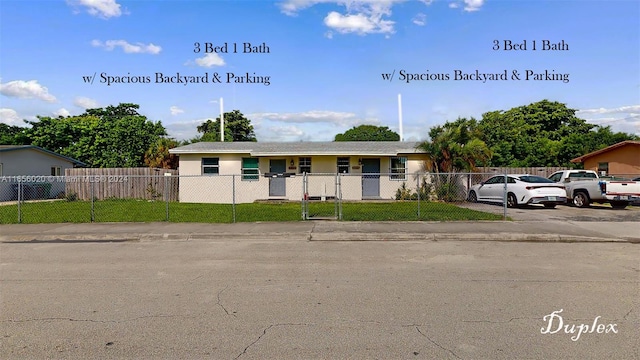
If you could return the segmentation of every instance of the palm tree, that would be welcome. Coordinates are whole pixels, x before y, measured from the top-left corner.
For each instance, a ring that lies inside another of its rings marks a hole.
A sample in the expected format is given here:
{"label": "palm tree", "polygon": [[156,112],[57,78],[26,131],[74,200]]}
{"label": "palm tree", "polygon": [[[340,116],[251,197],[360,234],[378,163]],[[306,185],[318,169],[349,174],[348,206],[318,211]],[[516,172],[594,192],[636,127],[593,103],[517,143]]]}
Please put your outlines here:
{"label": "palm tree", "polygon": [[[425,170],[436,172],[435,184],[437,193],[447,199],[453,199],[458,190],[456,186],[458,177],[455,173],[462,171],[469,172],[477,170],[477,165],[488,161],[491,157],[491,152],[487,145],[481,139],[481,135],[475,119],[458,118],[456,121],[431,128],[429,132],[430,140],[420,143],[417,148],[426,154]],[[446,173],[446,179],[441,179],[440,173]]]}

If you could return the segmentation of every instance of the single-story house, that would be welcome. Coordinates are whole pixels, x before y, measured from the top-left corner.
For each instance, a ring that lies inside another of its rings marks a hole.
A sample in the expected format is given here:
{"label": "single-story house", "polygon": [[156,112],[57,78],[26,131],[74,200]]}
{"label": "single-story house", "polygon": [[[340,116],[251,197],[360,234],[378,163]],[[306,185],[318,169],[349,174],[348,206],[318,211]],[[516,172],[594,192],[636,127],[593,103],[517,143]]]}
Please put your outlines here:
{"label": "single-story house", "polygon": [[24,182],[23,198],[54,198],[65,190],[64,182],[52,177],[64,175],[67,168],[82,167],[87,165],[79,160],[64,156],[40,147],[31,145],[0,145],[0,201],[17,200],[17,185],[18,181]]}
{"label": "single-story house", "polygon": [[640,141],[635,141],[629,140],[620,142],[610,146],[581,156],[571,160],[574,163],[582,163],[585,170],[594,170],[603,175],[616,175],[627,176],[636,175],[640,176]]}
{"label": "single-story house", "polygon": [[335,197],[338,187],[343,200],[381,199],[391,199],[404,181],[408,188],[415,188],[416,181],[410,174],[422,171],[425,155],[416,148],[418,143],[410,142],[199,142],[171,149],[170,153],[178,155],[180,178],[179,193],[181,202],[232,203],[246,203],[258,200],[277,200],[325,199]]}

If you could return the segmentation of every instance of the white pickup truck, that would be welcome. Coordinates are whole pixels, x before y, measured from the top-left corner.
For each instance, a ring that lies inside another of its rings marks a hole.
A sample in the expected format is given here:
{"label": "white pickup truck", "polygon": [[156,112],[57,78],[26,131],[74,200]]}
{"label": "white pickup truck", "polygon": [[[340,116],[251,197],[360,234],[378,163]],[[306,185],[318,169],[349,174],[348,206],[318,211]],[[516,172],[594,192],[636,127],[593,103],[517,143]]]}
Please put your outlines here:
{"label": "white pickup truck", "polygon": [[628,181],[608,180],[600,179],[595,171],[587,170],[564,170],[553,173],[549,178],[550,180],[565,185],[567,196],[567,201],[578,207],[587,207],[592,203],[610,203],[612,208],[617,209],[624,209],[632,201],[640,197],[640,182],[634,181]]}

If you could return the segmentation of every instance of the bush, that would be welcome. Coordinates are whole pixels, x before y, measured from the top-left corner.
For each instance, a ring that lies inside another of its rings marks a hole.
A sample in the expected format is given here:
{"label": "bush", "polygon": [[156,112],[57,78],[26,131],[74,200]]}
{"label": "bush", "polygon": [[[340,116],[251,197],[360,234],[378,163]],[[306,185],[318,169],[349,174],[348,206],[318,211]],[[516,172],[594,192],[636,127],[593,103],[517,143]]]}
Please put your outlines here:
{"label": "bush", "polygon": [[71,202],[76,201],[78,200],[78,196],[77,193],[73,192],[69,192],[71,193],[66,194],[64,198],[65,198],[66,201]]}

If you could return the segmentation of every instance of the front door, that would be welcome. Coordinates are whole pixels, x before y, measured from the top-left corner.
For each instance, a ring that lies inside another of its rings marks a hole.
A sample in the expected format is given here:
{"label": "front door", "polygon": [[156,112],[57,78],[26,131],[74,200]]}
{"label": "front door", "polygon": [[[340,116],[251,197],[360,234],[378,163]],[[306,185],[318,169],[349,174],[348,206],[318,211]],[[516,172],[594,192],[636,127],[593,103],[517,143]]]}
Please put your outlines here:
{"label": "front door", "polygon": [[366,158],[362,160],[362,198],[373,197],[380,197],[380,158]]}
{"label": "front door", "polygon": [[[271,177],[269,180],[269,197],[282,197],[286,196],[286,178],[281,176],[282,177]],[[271,173],[284,174],[286,171],[286,159],[270,159],[270,168],[269,172]]]}

